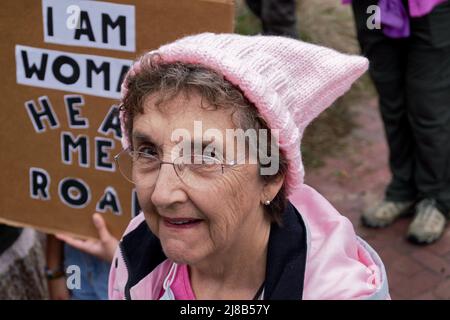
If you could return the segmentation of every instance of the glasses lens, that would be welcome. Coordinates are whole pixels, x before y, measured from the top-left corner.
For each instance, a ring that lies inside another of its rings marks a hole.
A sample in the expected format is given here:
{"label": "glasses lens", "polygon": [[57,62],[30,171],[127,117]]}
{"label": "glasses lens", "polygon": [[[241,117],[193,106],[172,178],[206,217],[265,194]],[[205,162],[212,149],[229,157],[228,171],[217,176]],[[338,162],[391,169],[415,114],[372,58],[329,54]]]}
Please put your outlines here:
{"label": "glasses lens", "polygon": [[133,183],[132,178],[131,170],[132,166],[132,161],[130,153],[129,155],[129,150],[122,150],[115,158],[115,160],[120,172],[125,179]]}
{"label": "glasses lens", "polygon": [[211,157],[199,155],[194,155],[190,157],[180,157],[175,160],[175,168],[176,172],[182,181],[186,184],[193,187],[201,185],[209,184],[216,179],[221,176],[222,172],[222,163],[218,159]]}
{"label": "glasses lens", "polygon": [[129,181],[135,184],[152,184],[156,178],[159,170],[160,165],[160,161],[155,157],[144,153],[133,151],[126,150],[119,154],[119,155],[116,159],[120,171],[123,176]]}
{"label": "glasses lens", "polygon": [[[194,155],[189,157],[180,157],[174,160],[174,167],[177,175],[185,184],[191,187],[207,186],[216,179],[220,178],[223,172],[223,166],[220,160],[212,157],[198,155]],[[135,184],[150,186],[154,185],[158,177],[161,161],[157,158],[151,155],[135,151],[123,150],[115,159],[120,172],[127,180]]]}

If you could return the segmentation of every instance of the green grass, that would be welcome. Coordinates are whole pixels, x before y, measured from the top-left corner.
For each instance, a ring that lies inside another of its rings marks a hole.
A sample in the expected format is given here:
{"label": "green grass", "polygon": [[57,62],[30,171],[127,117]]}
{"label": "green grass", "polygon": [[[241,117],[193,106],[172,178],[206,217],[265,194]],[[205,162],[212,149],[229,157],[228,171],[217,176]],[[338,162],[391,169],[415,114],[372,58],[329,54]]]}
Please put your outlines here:
{"label": "green grass", "polygon": [[261,32],[262,29],[260,20],[249,10],[242,0],[238,0],[236,3],[236,7],[235,18],[236,16],[235,32],[239,34],[248,35],[254,35]]}

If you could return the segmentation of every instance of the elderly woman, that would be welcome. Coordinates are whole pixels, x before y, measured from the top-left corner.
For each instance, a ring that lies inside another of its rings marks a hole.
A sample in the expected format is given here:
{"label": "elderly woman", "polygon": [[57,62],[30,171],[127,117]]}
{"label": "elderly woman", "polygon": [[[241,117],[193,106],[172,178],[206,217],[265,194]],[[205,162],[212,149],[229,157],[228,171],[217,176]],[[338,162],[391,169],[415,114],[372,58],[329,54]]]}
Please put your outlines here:
{"label": "elderly woman", "polygon": [[[142,213],[131,221],[114,257],[110,275],[109,294],[111,299],[349,299],[355,298],[384,299],[389,297],[384,267],[378,255],[362,240],[356,236],[350,222],[342,216],[318,193],[303,183],[304,172],[300,152],[300,139],[307,124],[346,90],[367,68],[367,60],[361,57],[344,55],[329,49],[282,37],[258,36],[250,37],[228,34],[201,34],[184,38],[143,55],[134,63],[122,85],[121,119],[124,149],[116,158],[120,171],[135,185]],[[236,144],[237,136],[226,135],[228,130],[261,132],[268,129],[268,135],[246,136],[244,149]]]}

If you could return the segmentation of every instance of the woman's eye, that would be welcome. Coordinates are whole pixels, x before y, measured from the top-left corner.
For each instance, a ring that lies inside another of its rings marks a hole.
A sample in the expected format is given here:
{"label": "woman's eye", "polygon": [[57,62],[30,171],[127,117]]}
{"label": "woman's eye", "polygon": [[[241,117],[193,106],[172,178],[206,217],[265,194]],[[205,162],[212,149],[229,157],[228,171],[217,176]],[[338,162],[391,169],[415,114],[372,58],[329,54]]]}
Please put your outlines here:
{"label": "woman's eye", "polygon": [[143,146],[139,148],[138,151],[145,154],[153,156],[157,156],[158,155],[157,152],[154,147],[144,146]]}
{"label": "woman's eye", "polygon": [[213,158],[219,161],[222,161],[223,159],[223,158],[221,153],[214,150],[213,151],[203,152],[203,156],[204,155],[207,157]]}

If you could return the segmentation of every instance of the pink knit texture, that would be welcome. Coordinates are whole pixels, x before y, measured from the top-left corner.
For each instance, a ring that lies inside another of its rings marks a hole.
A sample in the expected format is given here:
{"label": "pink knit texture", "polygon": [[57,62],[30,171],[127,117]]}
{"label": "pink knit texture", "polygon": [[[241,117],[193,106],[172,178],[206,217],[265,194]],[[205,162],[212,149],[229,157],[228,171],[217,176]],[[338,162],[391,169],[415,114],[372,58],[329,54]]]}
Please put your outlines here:
{"label": "pink knit texture", "polygon": [[[349,89],[352,83],[368,69],[368,59],[358,56],[343,54],[331,49],[284,37],[270,36],[245,36],[233,34],[222,34],[204,33],[186,37],[165,45],[144,55],[134,63],[128,74],[139,72],[139,62],[155,52],[160,54],[162,62],[182,62],[199,64],[210,68],[224,75],[226,79],[241,89],[246,96],[256,107],[271,129],[279,129],[280,148],[288,160],[288,172],[286,178],[287,193],[290,194],[303,183],[304,171],[300,148],[301,139],[307,125]],[[122,86],[122,98],[127,94],[127,76]],[[129,146],[129,140],[124,131],[122,142],[124,148]],[[123,126],[123,114],[120,120]]]}

